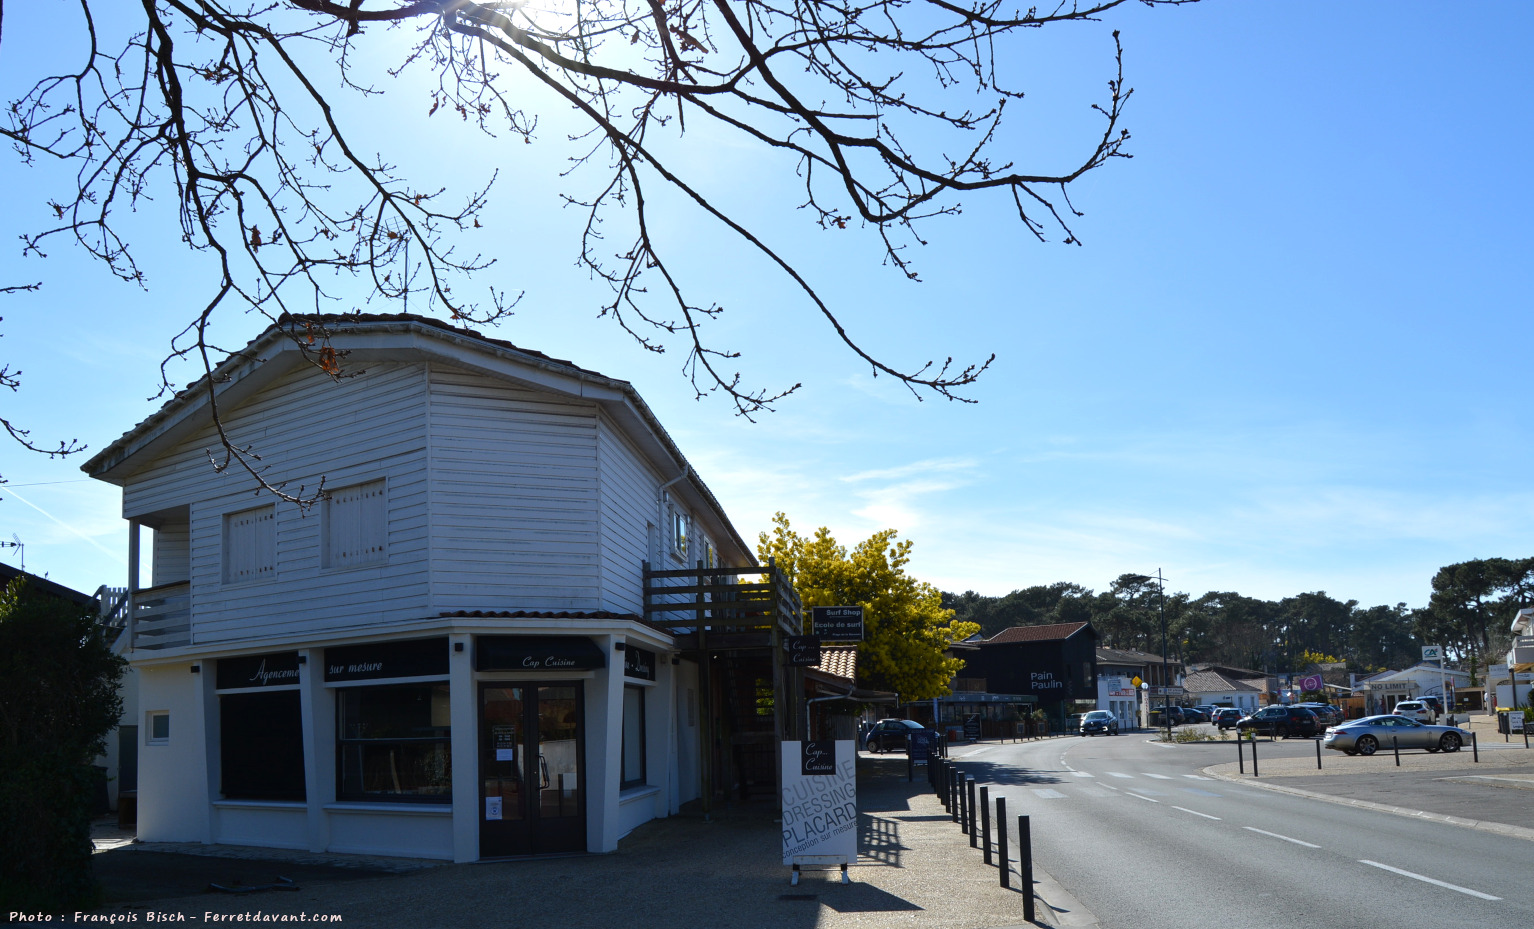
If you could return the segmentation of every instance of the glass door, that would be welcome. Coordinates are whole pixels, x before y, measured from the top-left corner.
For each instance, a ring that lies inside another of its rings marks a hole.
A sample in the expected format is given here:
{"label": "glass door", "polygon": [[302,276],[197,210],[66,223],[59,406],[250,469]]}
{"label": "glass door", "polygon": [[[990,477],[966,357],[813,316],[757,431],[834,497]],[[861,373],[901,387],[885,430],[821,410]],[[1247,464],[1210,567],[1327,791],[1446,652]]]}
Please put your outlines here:
{"label": "glass door", "polygon": [[582,684],[494,684],[481,686],[480,739],[480,854],[482,858],[583,851],[585,847]]}

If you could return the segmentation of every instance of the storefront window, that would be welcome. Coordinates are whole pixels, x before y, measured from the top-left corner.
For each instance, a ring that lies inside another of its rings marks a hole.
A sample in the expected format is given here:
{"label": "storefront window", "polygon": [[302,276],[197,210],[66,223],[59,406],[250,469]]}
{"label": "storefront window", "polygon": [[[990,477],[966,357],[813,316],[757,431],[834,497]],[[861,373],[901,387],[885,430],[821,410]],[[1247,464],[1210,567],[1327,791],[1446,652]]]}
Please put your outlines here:
{"label": "storefront window", "polygon": [[220,696],[220,728],[221,792],[225,799],[244,799],[302,801],[306,799],[303,753],[301,699],[297,689],[277,692],[226,694]]}
{"label": "storefront window", "polygon": [[338,799],[345,801],[388,801],[451,802],[449,686],[446,682],[338,689]]}
{"label": "storefront window", "polygon": [[624,688],[623,711],[622,770],[622,788],[643,785],[646,781],[645,736],[645,689],[631,685]]}

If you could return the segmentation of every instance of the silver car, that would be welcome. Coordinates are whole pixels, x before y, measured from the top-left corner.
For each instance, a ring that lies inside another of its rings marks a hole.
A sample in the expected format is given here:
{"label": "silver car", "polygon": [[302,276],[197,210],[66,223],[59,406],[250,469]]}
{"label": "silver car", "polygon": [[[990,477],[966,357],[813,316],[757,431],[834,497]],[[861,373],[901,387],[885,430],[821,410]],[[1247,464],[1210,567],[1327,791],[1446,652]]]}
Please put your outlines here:
{"label": "silver car", "polygon": [[1361,718],[1326,730],[1322,743],[1326,748],[1342,751],[1349,755],[1372,755],[1380,749],[1390,750],[1396,744],[1403,749],[1424,749],[1430,752],[1457,752],[1463,744],[1465,733],[1454,727],[1423,724],[1404,716],[1383,715]]}

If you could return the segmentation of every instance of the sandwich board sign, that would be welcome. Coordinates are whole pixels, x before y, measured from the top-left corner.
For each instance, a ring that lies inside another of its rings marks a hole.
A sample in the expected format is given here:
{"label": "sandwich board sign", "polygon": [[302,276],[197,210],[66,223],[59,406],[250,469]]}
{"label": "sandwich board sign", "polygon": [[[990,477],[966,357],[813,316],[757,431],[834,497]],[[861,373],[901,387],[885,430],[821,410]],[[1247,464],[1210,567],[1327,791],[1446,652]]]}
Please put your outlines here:
{"label": "sandwich board sign", "polygon": [[793,867],[792,884],[797,886],[802,865],[840,866],[843,883],[849,883],[847,867],[856,860],[858,814],[856,796],[856,749],[854,740],[783,741],[781,753],[782,852],[784,864]]}

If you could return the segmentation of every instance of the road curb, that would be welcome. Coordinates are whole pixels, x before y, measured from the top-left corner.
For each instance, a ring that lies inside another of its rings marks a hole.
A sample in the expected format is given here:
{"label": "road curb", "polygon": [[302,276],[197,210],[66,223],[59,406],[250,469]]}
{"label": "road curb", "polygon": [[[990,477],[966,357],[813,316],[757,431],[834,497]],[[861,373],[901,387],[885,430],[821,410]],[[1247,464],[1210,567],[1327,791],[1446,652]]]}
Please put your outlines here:
{"label": "road curb", "polygon": [[1091,929],[1100,925],[1097,917],[1088,910],[1049,874],[1034,864],[1035,895],[1041,907],[1036,912],[1035,924],[1044,924],[1062,929]]}
{"label": "road curb", "polygon": [[1534,829],[1493,822],[1481,821],[1361,800],[1338,797],[1287,786],[1263,782],[1259,779],[1244,779],[1217,772],[1211,767],[1202,768],[1202,773],[1216,779],[1304,798],[1314,799],[1351,807],[1458,826],[1508,837],[1534,841]]}

